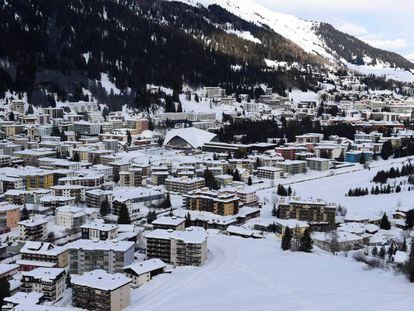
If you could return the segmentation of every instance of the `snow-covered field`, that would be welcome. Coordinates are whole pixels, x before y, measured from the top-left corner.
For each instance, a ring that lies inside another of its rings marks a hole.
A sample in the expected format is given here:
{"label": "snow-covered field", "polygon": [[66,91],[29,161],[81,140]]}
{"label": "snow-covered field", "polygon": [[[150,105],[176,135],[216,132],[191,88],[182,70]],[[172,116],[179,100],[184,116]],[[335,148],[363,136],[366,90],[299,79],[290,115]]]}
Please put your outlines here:
{"label": "snow-covered field", "polygon": [[232,310],[246,311],[261,310],[374,310],[378,311],[392,309],[401,311],[412,310],[414,302],[412,285],[402,276],[396,276],[391,273],[378,270],[365,270],[361,264],[341,256],[334,256],[322,253],[312,254],[284,252],[280,249],[280,241],[272,237],[261,240],[246,239],[210,233],[208,240],[209,256],[206,264],[198,268],[193,267],[177,268],[172,273],[158,276],[142,287],[133,291],[131,306],[124,311],[146,310],[150,311],[169,310],[225,311]]}
{"label": "snow-covered field", "polygon": [[373,217],[381,215],[385,212],[394,212],[397,207],[402,206],[414,208],[414,191],[404,191],[400,193],[396,193],[376,195],[371,195],[359,197],[349,197],[345,196],[349,189],[358,187],[371,189],[374,184],[370,182],[376,173],[380,170],[387,170],[391,168],[400,166],[400,162],[408,160],[406,159],[398,159],[394,160],[374,162],[371,170],[362,170],[309,181],[292,185],[295,194],[303,198],[311,198],[315,199],[319,198],[329,202],[340,204],[348,210],[348,213],[356,213],[363,217]]}

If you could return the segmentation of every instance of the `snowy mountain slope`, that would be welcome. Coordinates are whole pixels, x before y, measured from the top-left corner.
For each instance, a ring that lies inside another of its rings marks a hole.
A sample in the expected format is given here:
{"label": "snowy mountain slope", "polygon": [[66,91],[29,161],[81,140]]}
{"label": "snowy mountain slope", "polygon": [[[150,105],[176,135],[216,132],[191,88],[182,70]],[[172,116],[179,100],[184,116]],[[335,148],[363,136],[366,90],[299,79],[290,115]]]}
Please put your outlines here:
{"label": "snowy mountain slope", "polygon": [[362,41],[354,37],[337,30],[329,24],[312,21],[307,21],[288,14],[280,13],[272,11],[254,2],[254,0],[177,0],[193,6],[197,6],[201,5],[205,7],[215,4],[220,6],[235,15],[247,21],[263,26],[268,26],[277,33],[297,44],[306,52],[318,55],[331,62],[348,67],[363,74],[385,75],[388,78],[409,82],[414,82],[414,63],[407,60],[398,54],[374,48]]}
{"label": "snowy mountain slope", "polygon": [[315,29],[320,24],[317,22],[306,21],[292,15],[275,12],[268,9],[249,0],[178,0],[193,6],[200,5],[207,6],[214,4],[218,5],[235,15],[247,21],[260,25],[266,25],[281,35],[297,44],[308,53],[314,53],[333,61],[336,59],[335,57],[320,37],[316,34]]}

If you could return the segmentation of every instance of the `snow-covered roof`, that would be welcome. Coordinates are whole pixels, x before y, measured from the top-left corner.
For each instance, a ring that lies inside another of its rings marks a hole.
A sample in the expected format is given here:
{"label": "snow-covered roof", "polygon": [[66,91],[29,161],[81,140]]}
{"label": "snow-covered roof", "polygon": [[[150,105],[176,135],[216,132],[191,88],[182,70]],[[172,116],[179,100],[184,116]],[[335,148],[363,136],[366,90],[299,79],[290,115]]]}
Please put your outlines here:
{"label": "snow-covered roof", "polygon": [[9,273],[9,272],[19,268],[19,266],[15,264],[0,264],[0,276],[4,274]]}
{"label": "snow-covered roof", "polygon": [[126,285],[130,283],[131,279],[120,273],[110,274],[103,270],[96,270],[88,272],[81,275],[73,275],[71,279],[71,283],[75,285],[89,287],[106,291],[110,290],[114,290],[118,288]]}
{"label": "snow-covered roof", "polygon": [[153,258],[155,259],[144,260],[146,261],[137,262],[128,266],[126,266],[122,269],[125,271],[128,269],[130,269],[136,273],[138,275],[140,275],[156,270],[166,267],[166,264],[161,260],[157,258]]}
{"label": "snow-covered roof", "polygon": [[185,220],[186,219],[177,217],[173,216],[173,217],[162,216],[153,221],[152,224],[159,225],[170,225],[177,226],[183,223]]}
{"label": "snow-covered roof", "polygon": [[168,240],[171,239],[180,240],[186,243],[199,244],[204,243],[207,239],[207,232],[203,228],[199,227],[190,227],[183,231],[165,230],[161,229],[157,229],[146,234],[145,237],[147,238],[164,239]]}
{"label": "snow-covered roof", "polygon": [[[43,294],[42,293],[34,292],[24,293],[26,292],[18,292],[13,295],[9,297],[4,298],[5,302],[13,304],[13,305],[29,303],[32,304],[38,304],[43,296]],[[29,310],[33,310],[31,309],[26,309]]]}
{"label": "snow-covered roof", "polygon": [[104,250],[123,251],[125,252],[134,246],[134,242],[126,241],[119,241],[115,242],[108,240],[104,241],[98,240],[100,241],[92,240],[80,239],[73,242],[71,242],[66,245],[68,249],[73,249],[96,250]]}
{"label": "snow-covered roof", "polygon": [[34,279],[39,279],[43,281],[52,281],[56,279],[62,272],[65,272],[65,269],[61,268],[51,268],[39,267],[41,268],[37,268],[30,271],[26,271],[22,272],[22,276],[26,276],[36,278]]}
{"label": "snow-covered roof", "polygon": [[167,132],[163,145],[167,145],[173,138],[177,137],[181,138],[194,148],[198,148],[202,147],[205,143],[209,142],[216,137],[216,134],[206,131],[192,127],[187,128],[174,129]]}

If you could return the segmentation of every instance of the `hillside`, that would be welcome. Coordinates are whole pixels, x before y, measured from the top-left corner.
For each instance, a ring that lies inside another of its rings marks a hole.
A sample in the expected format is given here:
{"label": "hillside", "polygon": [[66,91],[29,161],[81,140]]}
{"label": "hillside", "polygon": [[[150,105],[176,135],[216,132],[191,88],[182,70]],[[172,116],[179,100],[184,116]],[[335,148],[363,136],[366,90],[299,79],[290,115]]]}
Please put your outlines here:
{"label": "hillside", "polygon": [[0,98],[6,91],[27,92],[30,100],[37,105],[50,105],[56,101],[87,99],[90,93],[104,103],[110,103],[114,109],[126,104],[139,108],[149,104],[143,101],[146,84],[162,85],[178,91],[185,85],[196,88],[208,85],[220,85],[230,92],[238,88],[251,87],[259,83],[265,83],[281,94],[289,87],[315,90],[319,80],[323,79],[326,63],[335,63],[341,65],[382,65],[400,70],[414,69],[414,65],[397,54],[375,49],[352,37],[337,31],[330,25],[302,20],[293,16],[270,11],[250,1],[222,0],[213,1],[207,0],[198,1],[190,0],[175,1],[123,0],[73,0],[61,1],[35,0],[17,0],[0,3],[0,30],[3,35],[0,45]]}

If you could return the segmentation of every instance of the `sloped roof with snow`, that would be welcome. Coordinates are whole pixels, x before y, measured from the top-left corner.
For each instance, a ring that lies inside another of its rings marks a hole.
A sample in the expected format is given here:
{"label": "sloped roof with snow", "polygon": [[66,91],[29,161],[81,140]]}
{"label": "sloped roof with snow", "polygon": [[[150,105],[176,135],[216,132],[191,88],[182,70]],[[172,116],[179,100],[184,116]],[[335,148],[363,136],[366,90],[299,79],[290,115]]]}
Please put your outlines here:
{"label": "sloped roof with snow", "polygon": [[174,129],[167,132],[164,142],[164,146],[168,144],[173,138],[178,137],[185,141],[194,148],[198,148],[202,147],[205,143],[209,142],[215,138],[216,134],[206,131],[192,127],[187,128]]}

